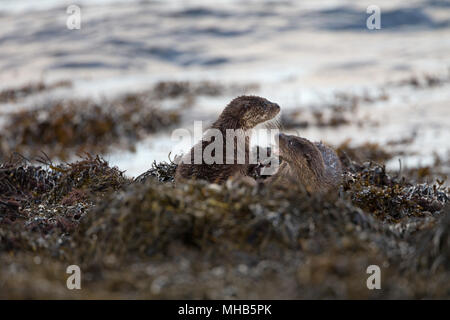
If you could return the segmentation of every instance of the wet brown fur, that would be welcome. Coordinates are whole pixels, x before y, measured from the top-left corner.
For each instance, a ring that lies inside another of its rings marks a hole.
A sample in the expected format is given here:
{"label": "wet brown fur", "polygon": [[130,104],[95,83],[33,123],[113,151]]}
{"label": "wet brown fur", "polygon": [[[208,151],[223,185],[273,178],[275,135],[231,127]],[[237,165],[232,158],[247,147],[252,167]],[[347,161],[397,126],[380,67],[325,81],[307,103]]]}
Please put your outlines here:
{"label": "wet brown fur", "polygon": [[324,192],[328,190],[337,188],[341,181],[342,167],[339,159],[334,150],[322,143],[313,143],[306,139],[291,135],[279,134],[279,153],[283,160],[284,160],[276,174],[268,179],[266,183],[284,183],[289,182],[302,184],[308,192]]}
{"label": "wet brown fur", "polygon": [[[232,176],[242,175],[246,175],[248,171],[249,155],[249,130],[259,124],[272,119],[279,113],[280,107],[275,103],[271,102],[264,98],[256,96],[241,96],[234,99],[228,104],[215,122],[211,126],[212,129],[217,129],[222,133],[223,145],[223,164],[205,164],[202,158],[202,164],[194,164],[194,146],[188,155],[187,159],[188,161],[190,156],[190,163],[180,163],[176,171],[175,179],[177,182],[184,179],[201,179],[206,180],[212,183],[222,183]],[[236,130],[241,129],[243,134],[245,134],[245,164],[237,164],[237,148],[236,143],[237,139],[235,137],[234,158],[234,164],[226,164],[226,129],[232,129]],[[202,154],[205,149],[212,141],[203,140],[200,142]]]}

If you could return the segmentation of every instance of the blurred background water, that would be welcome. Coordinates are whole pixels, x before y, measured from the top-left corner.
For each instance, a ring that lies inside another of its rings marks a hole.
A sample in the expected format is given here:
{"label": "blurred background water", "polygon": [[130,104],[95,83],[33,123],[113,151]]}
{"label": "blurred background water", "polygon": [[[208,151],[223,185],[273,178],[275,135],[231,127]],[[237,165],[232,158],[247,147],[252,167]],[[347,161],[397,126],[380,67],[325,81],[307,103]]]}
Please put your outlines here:
{"label": "blurred background water", "polygon": [[[401,158],[406,167],[432,163],[434,152],[447,158],[450,148],[450,83],[446,80],[436,86],[393,85],[428,75],[448,79],[450,63],[450,1],[427,0],[417,1],[384,0],[374,1],[328,0],[292,1],[123,1],[105,0],[83,1],[26,1],[0,0],[0,89],[35,81],[71,80],[74,87],[52,93],[68,98],[83,97],[94,99],[143,90],[160,81],[210,81],[231,84],[257,83],[259,87],[245,92],[260,95],[280,104],[284,114],[309,108],[325,108],[341,93],[358,96],[385,96],[389,98],[372,101],[362,101],[350,124],[337,127],[308,126],[288,129],[312,140],[321,140],[336,145],[350,139],[352,143],[375,142],[382,144],[415,136],[413,142],[407,146],[395,146],[408,149]],[[171,130],[164,130],[139,141],[135,152],[112,151],[104,157],[133,176],[147,170],[153,160],[166,160],[175,143],[171,139]],[[230,94],[216,97],[200,97],[183,116],[182,127],[191,128],[193,120],[212,121],[234,96]],[[66,28],[66,7],[74,3],[81,7],[81,30],[71,30]],[[367,8],[371,4],[381,8],[381,30],[366,29]],[[41,97],[33,96],[17,103],[2,105],[3,112],[13,112],[19,108],[27,108]],[[398,158],[388,164],[393,168],[398,166]],[[166,107],[179,102],[169,101]]]}

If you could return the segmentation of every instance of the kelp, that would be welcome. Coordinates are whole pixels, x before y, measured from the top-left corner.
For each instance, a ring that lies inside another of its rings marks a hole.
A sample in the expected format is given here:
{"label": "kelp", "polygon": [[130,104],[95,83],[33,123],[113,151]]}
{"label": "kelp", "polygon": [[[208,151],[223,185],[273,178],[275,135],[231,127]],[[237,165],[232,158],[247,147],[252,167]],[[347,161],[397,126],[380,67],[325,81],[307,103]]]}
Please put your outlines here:
{"label": "kelp", "polygon": [[38,156],[41,150],[53,158],[66,160],[71,156],[85,152],[96,153],[104,153],[114,146],[134,150],[135,143],[150,133],[165,129],[178,123],[180,118],[179,110],[164,111],[157,107],[152,105],[145,94],[130,95],[129,94],[111,101],[94,102],[90,100],[63,100],[51,102],[46,106],[11,114],[4,129],[4,133],[0,139],[0,148],[3,154],[18,152],[28,157]]}
{"label": "kelp", "polygon": [[156,163],[156,161],[152,162],[152,167],[148,170],[134,179],[135,182],[139,182],[143,183],[150,178],[154,178],[159,182],[174,182],[175,172],[178,165],[171,160],[168,162],[164,162]]}
{"label": "kelp", "polygon": [[55,165],[47,159],[43,166],[30,165],[24,158],[13,158],[8,162],[0,165],[0,225],[8,225],[17,224],[31,231],[37,231],[47,234],[58,228],[64,232],[72,230],[77,226],[79,220],[96,201],[109,192],[116,190],[131,182],[116,168],[110,168],[104,160],[97,156],[86,155],[82,160],[72,163]]}
{"label": "kelp", "polygon": [[348,125],[355,124],[359,126],[373,126],[378,124],[370,119],[367,115],[361,116],[359,114],[361,104],[371,104],[381,101],[385,101],[389,99],[389,95],[382,89],[378,94],[370,94],[367,92],[358,95],[341,92],[336,92],[331,102],[329,102],[318,105],[301,106],[292,110],[283,113],[281,117],[281,124],[286,129],[292,129],[305,128],[309,126],[322,127],[330,127],[335,128]]}
{"label": "kelp", "polygon": [[[271,186],[260,182],[250,186],[240,179],[228,181],[221,186],[200,181],[173,184],[176,166],[174,162],[153,163],[152,168],[134,180],[128,179],[116,168],[112,168],[101,158],[88,156],[75,163],[56,165],[46,161],[42,168],[28,165],[27,170],[16,164],[2,165],[4,177],[16,177],[0,185],[2,198],[17,197],[22,216],[17,216],[15,221],[0,224],[0,262],[4,267],[0,272],[3,283],[2,297],[61,298],[237,298],[449,298],[449,190],[439,184],[416,183],[403,174],[387,172],[383,166],[373,162],[361,163],[347,156],[353,168],[347,171],[340,191],[323,194],[310,194],[297,185]],[[78,293],[58,289],[66,283],[65,267],[72,264],[79,265],[83,273],[83,290]],[[367,267],[374,264],[380,266],[382,273],[382,290],[367,290]],[[37,286],[38,281],[46,281],[46,286]],[[24,293],[23,286],[31,288]],[[2,219],[6,214],[0,209]]]}
{"label": "kelp", "polygon": [[355,172],[357,169],[361,170],[361,164],[365,162],[370,161],[377,163],[384,163],[394,157],[396,153],[386,151],[386,149],[381,147],[378,143],[372,143],[368,142],[357,146],[351,146],[351,140],[345,141],[336,148],[336,151],[342,163],[346,166],[347,170]]}
{"label": "kelp", "polygon": [[448,195],[448,190],[444,187],[440,185],[414,184],[409,183],[403,178],[398,178],[388,175],[384,166],[365,163],[358,173],[354,174],[347,174],[344,185],[344,190],[350,191],[352,201],[356,205],[383,220],[387,219],[393,222],[397,222],[405,217],[416,216],[424,216],[431,215],[436,212],[440,211],[449,200]]}
{"label": "kelp", "polygon": [[71,87],[72,83],[66,80],[62,80],[51,84],[45,83],[41,81],[40,82],[32,83],[27,84],[20,87],[12,88],[8,88],[0,91],[0,103],[10,103],[15,102],[20,99],[37,93],[63,87]]}
{"label": "kelp", "polygon": [[254,83],[226,85],[222,83],[207,81],[192,82],[186,81],[160,81],[154,85],[152,91],[157,99],[177,98],[189,96],[193,97],[198,96],[219,96],[227,94],[234,95],[244,94],[249,91],[255,91],[260,87]]}

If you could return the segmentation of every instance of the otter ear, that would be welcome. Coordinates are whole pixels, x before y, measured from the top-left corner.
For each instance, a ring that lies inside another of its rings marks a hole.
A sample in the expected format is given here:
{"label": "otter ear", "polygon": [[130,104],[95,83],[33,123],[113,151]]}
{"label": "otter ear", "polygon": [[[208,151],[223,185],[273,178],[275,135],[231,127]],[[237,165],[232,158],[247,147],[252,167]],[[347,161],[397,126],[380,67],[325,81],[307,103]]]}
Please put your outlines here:
{"label": "otter ear", "polygon": [[310,154],[308,153],[304,154],[304,155],[308,163],[309,164],[310,164],[312,159]]}

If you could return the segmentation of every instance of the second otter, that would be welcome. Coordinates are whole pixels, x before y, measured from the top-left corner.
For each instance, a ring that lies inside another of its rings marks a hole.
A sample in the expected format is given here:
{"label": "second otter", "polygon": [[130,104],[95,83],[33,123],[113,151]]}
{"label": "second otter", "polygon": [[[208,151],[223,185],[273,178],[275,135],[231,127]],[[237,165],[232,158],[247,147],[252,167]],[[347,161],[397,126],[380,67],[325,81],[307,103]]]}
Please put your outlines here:
{"label": "second otter", "polygon": [[276,174],[267,179],[267,183],[282,183],[288,181],[302,184],[308,192],[324,192],[331,189],[337,188],[341,181],[342,168],[341,163],[335,151],[322,143],[313,143],[306,139],[291,135],[279,134],[279,153],[283,160],[284,160]]}

